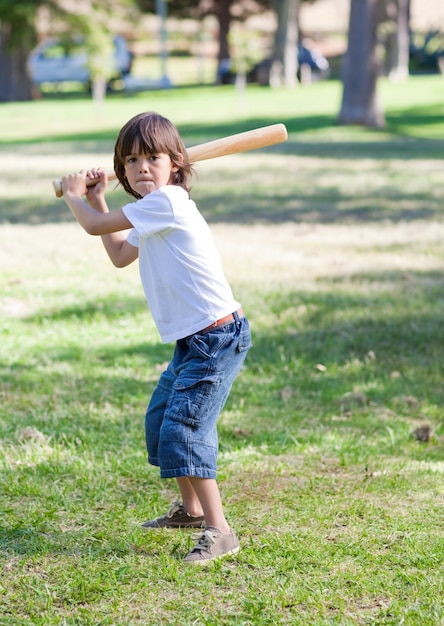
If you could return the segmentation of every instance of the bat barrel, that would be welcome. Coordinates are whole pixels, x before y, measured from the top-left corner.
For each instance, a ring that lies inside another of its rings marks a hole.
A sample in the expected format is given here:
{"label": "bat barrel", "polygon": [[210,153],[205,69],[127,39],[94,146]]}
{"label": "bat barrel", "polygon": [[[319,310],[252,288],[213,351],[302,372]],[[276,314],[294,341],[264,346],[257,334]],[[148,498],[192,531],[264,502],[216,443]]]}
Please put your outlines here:
{"label": "bat barrel", "polygon": [[192,147],[187,150],[189,157],[191,163],[195,162],[248,151],[270,146],[285,141],[288,137],[287,129],[284,124],[278,123],[229,136]]}

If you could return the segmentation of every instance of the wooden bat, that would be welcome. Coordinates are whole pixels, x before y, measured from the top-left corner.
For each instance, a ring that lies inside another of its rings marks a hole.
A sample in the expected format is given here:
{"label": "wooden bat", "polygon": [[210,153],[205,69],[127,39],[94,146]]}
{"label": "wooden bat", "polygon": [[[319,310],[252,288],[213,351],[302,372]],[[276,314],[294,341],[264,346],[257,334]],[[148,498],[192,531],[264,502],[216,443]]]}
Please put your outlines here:
{"label": "wooden bat", "polygon": [[[280,123],[254,129],[201,144],[188,148],[187,151],[191,164],[197,162],[214,158],[257,149],[273,145],[285,141],[288,136],[285,124]],[[63,197],[63,195],[61,179],[57,179],[52,182],[56,197]],[[92,179],[87,182],[87,186],[93,186],[97,183],[99,179]],[[108,179],[111,180],[117,179],[114,171],[108,173]]]}

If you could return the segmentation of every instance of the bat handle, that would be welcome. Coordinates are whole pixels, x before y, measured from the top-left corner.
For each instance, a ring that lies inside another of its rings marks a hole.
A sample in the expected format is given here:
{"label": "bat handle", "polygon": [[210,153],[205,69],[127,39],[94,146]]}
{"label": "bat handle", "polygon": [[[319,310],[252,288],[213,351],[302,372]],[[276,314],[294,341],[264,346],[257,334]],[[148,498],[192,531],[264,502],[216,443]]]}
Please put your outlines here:
{"label": "bat handle", "polygon": [[[59,198],[63,197],[62,183],[61,179],[56,179],[52,181],[52,183],[56,197]],[[86,184],[87,187],[91,187],[95,185],[100,182],[100,177],[95,179],[87,179]],[[112,180],[116,178],[115,173],[110,171],[108,174],[108,180]]]}

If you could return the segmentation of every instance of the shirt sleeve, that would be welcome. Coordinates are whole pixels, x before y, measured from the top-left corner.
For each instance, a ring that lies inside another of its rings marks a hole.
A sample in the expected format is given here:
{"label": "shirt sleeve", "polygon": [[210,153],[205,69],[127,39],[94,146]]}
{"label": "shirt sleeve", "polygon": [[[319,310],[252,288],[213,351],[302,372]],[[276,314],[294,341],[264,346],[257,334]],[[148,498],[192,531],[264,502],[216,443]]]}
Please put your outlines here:
{"label": "shirt sleeve", "polygon": [[[125,205],[122,210],[137,232],[138,237],[147,237],[165,230],[171,227],[174,223],[174,212],[168,195],[159,189],[135,202]],[[129,243],[133,244],[133,237]]]}
{"label": "shirt sleeve", "polygon": [[138,248],[139,246],[139,236],[136,229],[132,228],[128,234],[126,241],[131,245]]}

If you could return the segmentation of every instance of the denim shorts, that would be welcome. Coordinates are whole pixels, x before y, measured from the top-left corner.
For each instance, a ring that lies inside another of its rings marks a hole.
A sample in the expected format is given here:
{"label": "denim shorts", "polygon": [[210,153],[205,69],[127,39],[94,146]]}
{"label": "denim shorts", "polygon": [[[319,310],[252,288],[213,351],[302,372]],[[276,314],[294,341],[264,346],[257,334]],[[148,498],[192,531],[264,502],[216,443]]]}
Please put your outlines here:
{"label": "denim shorts", "polygon": [[246,317],[240,318],[235,314],[235,321],[207,332],[199,333],[177,341],[173,357],[166,370],[162,374],[150,401],[146,414],[145,425],[148,460],[150,464],[160,467],[161,478],[188,476],[204,478],[216,478],[218,447],[218,440],[216,423],[228,396],[232,385],[244,361],[251,344],[250,326]]}

